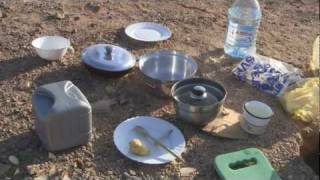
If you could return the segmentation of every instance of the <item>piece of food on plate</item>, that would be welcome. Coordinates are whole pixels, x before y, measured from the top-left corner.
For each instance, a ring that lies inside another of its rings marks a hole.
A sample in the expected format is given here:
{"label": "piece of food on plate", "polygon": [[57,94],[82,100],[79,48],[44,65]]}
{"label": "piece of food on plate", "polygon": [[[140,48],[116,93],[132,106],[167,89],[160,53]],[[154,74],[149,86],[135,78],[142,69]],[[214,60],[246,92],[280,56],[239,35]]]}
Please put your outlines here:
{"label": "piece of food on plate", "polygon": [[134,154],[140,156],[144,156],[149,155],[150,151],[139,139],[134,139],[130,142],[129,147],[130,145],[130,151]]}

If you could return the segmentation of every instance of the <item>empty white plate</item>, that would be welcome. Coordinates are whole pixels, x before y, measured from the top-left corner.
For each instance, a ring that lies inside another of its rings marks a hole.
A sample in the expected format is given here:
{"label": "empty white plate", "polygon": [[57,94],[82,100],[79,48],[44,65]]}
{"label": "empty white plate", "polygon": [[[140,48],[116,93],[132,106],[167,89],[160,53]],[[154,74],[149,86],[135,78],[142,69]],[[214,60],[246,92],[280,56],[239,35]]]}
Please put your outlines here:
{"label": "empty white plate", "polygon": [[136,40],[140,41],[149,42],[153,42],[162,41],[170,38],[172,33],[171,32],[168,27],[165,26],[160,24],[149,22],[142,22],[138,23],[132,24],[126,27],[125,32],[128,36]]}
{"label": "empty white plate", "polygon": [[[185,140],[183,135],[180,130],[170,123],[164,120],[158,118],[146,116],[136,116],[138,117],[131,118],[125,121],[118,125],[114,132],[114,142],[118,150],[125,156],[135,161],[147,164],[160,164],[167,163],[175,159],[175,157],[164,150],[159,146],[155,144],[148,138],[142,136],[134,131],[133,128],[137,126],[142,126],[148,131],[150,135],[156,138],[160,138],[164,134],[168,132],[168,130],[173,129],[172,133],[165,139],[161,142],[165,145],[179,156],[184,152],[185,148]],[[135,138],[140,139],[150,150],[150,154],[146,156],[138,156],[130,152],[129,147],[129,143]]]}

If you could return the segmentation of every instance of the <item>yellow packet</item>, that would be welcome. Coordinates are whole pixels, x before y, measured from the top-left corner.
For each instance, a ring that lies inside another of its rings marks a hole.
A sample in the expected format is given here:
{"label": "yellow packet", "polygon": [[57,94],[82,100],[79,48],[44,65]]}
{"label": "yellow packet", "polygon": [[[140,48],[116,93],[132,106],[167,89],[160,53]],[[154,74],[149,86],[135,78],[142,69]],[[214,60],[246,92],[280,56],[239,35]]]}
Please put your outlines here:
{"label": "yellow packet", "polygon": [[288,87],[285,91],[280,97],[280,101],[285,110],[290,114],[291,114],[294,119],[300,120],[306,122],[310,122],[316,120],[320,120],[319,105],[319,77],[316,77],[312,78],[304,79],[303,81],[296,84]]}

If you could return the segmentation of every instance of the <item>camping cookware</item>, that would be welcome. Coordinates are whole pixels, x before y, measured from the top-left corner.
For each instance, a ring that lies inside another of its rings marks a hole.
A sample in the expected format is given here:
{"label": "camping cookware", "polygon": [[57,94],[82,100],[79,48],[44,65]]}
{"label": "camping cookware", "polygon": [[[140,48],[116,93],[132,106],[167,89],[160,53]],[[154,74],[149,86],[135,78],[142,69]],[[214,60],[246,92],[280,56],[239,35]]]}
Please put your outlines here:
{"label": "camping cookware", "polygon": [[196,72],[198,67],[197,64],[193,58],[185,54],[174,51],[162,50],[154,52],[141,56],[139,60],[139,68],[143,75],[144,82],[148,88],[152,92],[163,97],[170,97],[170,90],[173,84],[178,81],[192,77]]}
{"label": "camping cookware", "polygon": [[66,53],[68,49],[70,50],[71,54],[74,54],[74,50],[71,45],[70,40],[60,36],[42,36],[32,41],[32,45],[35,49],[38,55],[43,59],[51,61],[61,59]]}
{"label": "camping cookware", "polygon": [[134,129],[135,131],[145,137],[150,139],[152,141],[157,145],[159,146],[172,155],[176,158],[183,162],[184,162],[184,160],[174,152],[169,149],[171,148],[169,148],[165,145],[159,140],[155,138],[151,135],[149,133],[146,129],[141,126],[136,126]]}
{"label": "camping cookware", "polygon": [[112,76],[120,76],[126,73],[133,68],[136,62],[136,60],[134,56],[129,52],[121,47],[109,44],[97,44],[90,46],[83,51],[82,54],[82,60],[83,62],[88,68],[97,72]]}
{"label": "camping cookware", "polygon": [[[146,164],[162,164],[167,163],[172,161],[177,158],[166,151],[156,143],[148,138],[142,135],[135,130],[135,127],[139,126],[144,128],[148,133],[151,136],[158,140],[175,154],[180,157],[183,152],[185,151],[186,145],[184,137],[180,130],[172,124],[165,120],[153,117],[147,116],[139,116],[130,118],[120,123],[116,128],[113,135],[114,142],[118,150],[125,156],[132,160]],[[139,139],[149,150],[151,154],[144,156],[139,156],[132,153],[129,148],[129,143],[134,139]],[[173,131],[166,138],[162,139],[163,135],[167,133],[169,129]]]}
{"label": "camping cookware", "polygon": [[137,23],[129,25],[125,30],[126,35],[138,41],[147,42],[156,42],[165,40],[170,38],[172,34],[169,28],[161,24],[149,22],[139,22],[141,23]]}
{"label": "camping cookware", "polygon": [[227,92],[224,87],[220,84],[214,81],[209,80],[200,78],[193,78],[180,81],[174,84],[171,91],[173,99],[175,100],[177,116],[182,120],[198,125],[202,126],[213,120],[218,114],[226,97]]}

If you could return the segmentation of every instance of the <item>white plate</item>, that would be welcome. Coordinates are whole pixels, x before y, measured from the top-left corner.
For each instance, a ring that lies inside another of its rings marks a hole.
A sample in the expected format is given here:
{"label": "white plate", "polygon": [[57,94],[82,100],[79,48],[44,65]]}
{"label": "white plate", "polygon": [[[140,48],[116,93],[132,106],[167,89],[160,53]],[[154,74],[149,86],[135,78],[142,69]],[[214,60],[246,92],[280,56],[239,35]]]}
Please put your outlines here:
{"label": "white plate", "polygon": [[[134,127],[139,125],[145,128],[153,137],[158,138],[160,137],[171,129],[173,130],[171,134],[164,140],[161,142],[165,145],[178,155],[180,156],[185,149],[185,140],[183,135],[180,130],[170,123],[161,119],[147,116],[136,116],[138,117],[131,118],[125,121],[118,125],[114,132],[114,142],[117,148],[122,154],[131,159],[135,161],[147,164],[160,164],[167,163],[175,159],[175,157],[168,153],[160,147],[156,145],[149,139],[140,135],[133,130]],[[135,138],[139,138],[150,150],[150,154],[147,156],[138,156],[130,152],[129,147],[129,143]]]}
{"label": "white plate", "polygon": [[136,40],[140,41],[149,42],[153,42],[162,41],[170,38],[172,33],[171,32],[168,27],[165,26],[160,24],[148,22],[142,22],[138,23],[132,24],[126,27],[125,32],[128,36]]}

